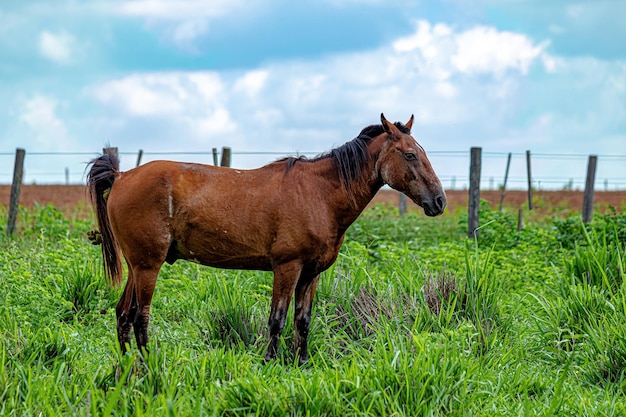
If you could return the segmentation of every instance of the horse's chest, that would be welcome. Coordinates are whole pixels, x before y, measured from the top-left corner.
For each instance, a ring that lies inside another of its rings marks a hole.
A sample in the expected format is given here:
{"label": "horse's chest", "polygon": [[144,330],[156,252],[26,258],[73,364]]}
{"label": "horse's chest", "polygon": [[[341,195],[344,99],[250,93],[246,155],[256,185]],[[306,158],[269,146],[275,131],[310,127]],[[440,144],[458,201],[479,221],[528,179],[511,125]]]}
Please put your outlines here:
{"label": "horse's chest", "polygon": [[315,268],[319,273],[329,268],[336,260],[338,256],[339,248],[338,246],[336,249],[330,249],[321,254],[315,263]]}
{"label": "horse's chest", "polygon": [[321,272],[327,269],[336,261],[341,244],[341,240],[337,240],[336,238],[331,238],[322,241],[320,240],[310,242],[310,246],[303,252],[304,256],[303,257],[304,263],[308,265],[313,269],[317,270],[317,272]]}

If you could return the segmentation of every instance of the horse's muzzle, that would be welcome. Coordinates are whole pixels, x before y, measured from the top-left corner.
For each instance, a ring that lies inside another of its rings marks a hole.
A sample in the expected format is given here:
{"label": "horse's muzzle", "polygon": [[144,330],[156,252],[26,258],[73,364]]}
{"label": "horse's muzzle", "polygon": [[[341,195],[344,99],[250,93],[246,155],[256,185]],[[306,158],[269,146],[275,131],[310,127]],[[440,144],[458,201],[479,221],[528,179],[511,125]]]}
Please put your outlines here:
{"label": "horse's muzzle", "polygon": [[447,200],[445,194],[443,193],[430,200],[422,200],[422,206],[426,215],[431,217],[439,215],[443,213],[445,208],[447,204]]}

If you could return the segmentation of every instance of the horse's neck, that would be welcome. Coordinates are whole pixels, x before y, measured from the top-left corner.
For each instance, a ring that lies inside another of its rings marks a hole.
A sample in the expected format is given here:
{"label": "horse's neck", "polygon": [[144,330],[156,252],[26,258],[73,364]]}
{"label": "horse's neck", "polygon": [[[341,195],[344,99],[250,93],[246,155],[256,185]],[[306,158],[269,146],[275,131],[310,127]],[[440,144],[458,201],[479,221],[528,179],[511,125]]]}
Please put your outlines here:
{"label": "horse's neck", "polygon": [[380,189],[384,184],[378,172],[377,161],[382,148],[382,138],[372,138],[368,146],[368,160],[361,174],[361,178],[355,181],[352,192],[348,196],[344,196],[343,209],[343,216],[346,223],[346,228],[355,221],[362,212],[372,200]]}

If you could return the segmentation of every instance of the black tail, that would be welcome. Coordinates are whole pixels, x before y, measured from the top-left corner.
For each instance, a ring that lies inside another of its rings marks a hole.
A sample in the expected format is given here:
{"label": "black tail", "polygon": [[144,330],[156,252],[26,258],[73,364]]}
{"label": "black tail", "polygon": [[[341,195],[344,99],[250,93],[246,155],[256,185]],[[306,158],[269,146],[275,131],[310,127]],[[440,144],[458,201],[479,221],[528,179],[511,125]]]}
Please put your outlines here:
{"label": "black tail", "polygon": [[119,173],[119,160],[117,155],[105,154],[90,162],[91,168],[88,173],[87,179],[87,183],[102,239],[102,252],[105,271],[105,276],[107,276],[115,286],[121,284],[122,280],[122,263],[119,254],[119,246],[112,232],[107,210],[107,199],[116,177]]}

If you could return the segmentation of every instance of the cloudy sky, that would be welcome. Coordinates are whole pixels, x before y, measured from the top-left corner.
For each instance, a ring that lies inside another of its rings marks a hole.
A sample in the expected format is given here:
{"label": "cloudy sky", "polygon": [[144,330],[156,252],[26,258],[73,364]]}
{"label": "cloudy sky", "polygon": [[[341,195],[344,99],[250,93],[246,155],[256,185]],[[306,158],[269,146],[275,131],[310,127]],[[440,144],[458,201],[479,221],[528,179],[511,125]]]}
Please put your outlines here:
{"label": "cloudy sky", "polygon": [[170,159],[212,162],[211,148],[232,147],[232,166],[249,169],[277,159],[281,154],[320,153],[354,138],[366,125],[378,123],[381,111],[391,120],[405,121],[415,113],[413,135],[424,146],[446,187],[467,184],[470,146],[481,146],[484,154],[483,179],[502,183],[508,151],[513,153],[510,181],[524,181],[526,149],[533,155],[533,175],[546,186],[561,187],[570,178],[583,183],[588,154],[599,154],[597,180],[626,186],[626,3],[622,0],[325,0],[309,1],[265,0],[62,0],[0,1],[0,170],[0,184],[12,181],[15,148],[26,148],[26,183],[65,182],[65,167],[74,183],[84,181],[84,164],[108,143],[120,149],[123,170],[133,168],[139,148],[145,152],[143,160]]}

